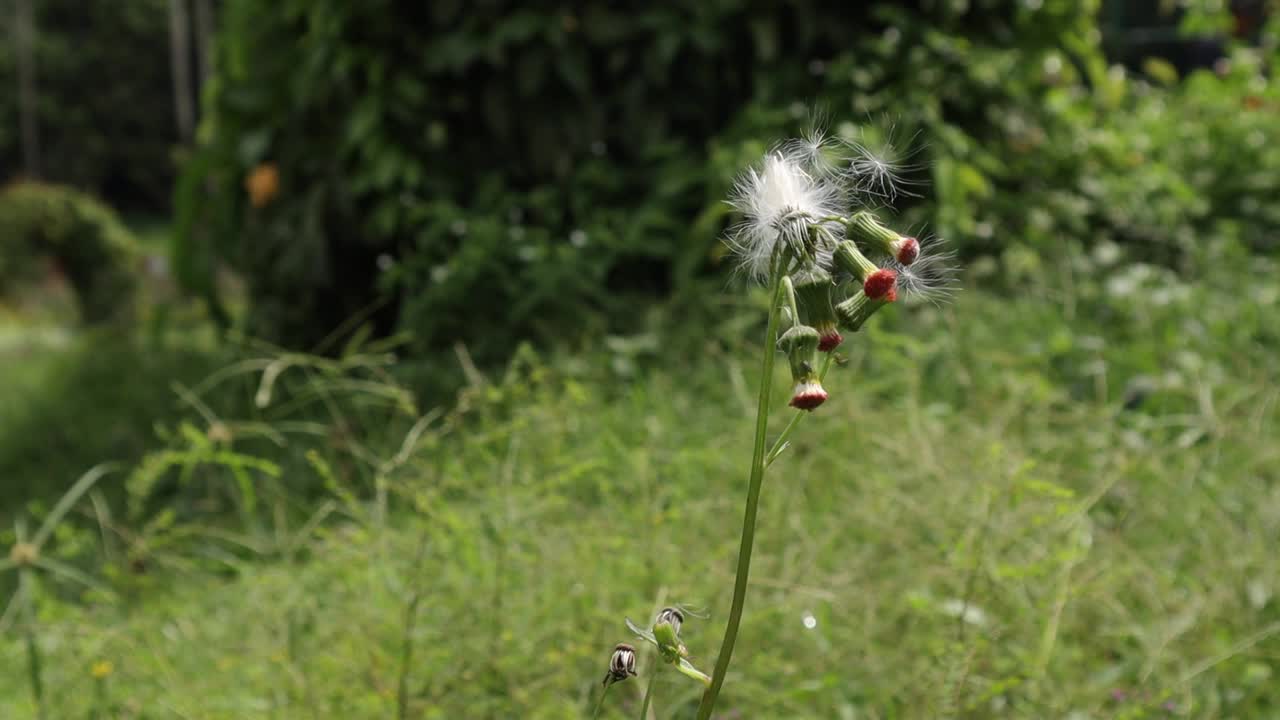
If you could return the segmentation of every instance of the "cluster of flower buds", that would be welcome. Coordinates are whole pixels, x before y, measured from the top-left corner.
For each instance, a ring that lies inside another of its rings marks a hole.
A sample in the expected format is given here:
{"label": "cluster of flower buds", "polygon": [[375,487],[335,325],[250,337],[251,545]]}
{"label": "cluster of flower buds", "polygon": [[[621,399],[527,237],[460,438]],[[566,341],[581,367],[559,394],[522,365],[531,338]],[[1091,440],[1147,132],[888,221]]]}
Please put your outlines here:
{"label": "cluster of flower buds", "polygon": [[[773,300],[783,303],[783,316],[791,322],[779,339],[779,347],[788,354],[794,386],[791,406],[812,411],[828,398],[815,365],[816,352],[831,353],[844,341],[840,331],[857,332],[879,308],[898,300],[902,293],[916,291],[930,295],[945,287],[948,277],[937,282],[937,270],[946,276],[945,256],[926,255],[919,239],[889,229],[871,210],[855,208],[868,184],[858,174],[876,170],[879,184],[896,175],[886,171],[882,158],[871,164],[856,153],[863,147],[816,133],[781,145],[738,179],[730,202],[744,217],[728,240],[748,275],[785,287],[786,294]],[[868,255],[885,258],[880,264],[868,259]],[[843,300],[836,295],[848,287]]]}
{"label": "cluster of flower buds", "polygon": [[[673,666],[682,674],[706,685],[710,683],[709,676],[697,669],[689,659],[689,651],[680,638],[680,634],[688,609],[676,606],[662,608],[649,628],[642,628],[627,618],[626,625],[636,636],[655,647],[659,658],[664,662]],[[604,681],[607,686],[636,675],[636,651],[631,645],[622,643],[615,646]]]}

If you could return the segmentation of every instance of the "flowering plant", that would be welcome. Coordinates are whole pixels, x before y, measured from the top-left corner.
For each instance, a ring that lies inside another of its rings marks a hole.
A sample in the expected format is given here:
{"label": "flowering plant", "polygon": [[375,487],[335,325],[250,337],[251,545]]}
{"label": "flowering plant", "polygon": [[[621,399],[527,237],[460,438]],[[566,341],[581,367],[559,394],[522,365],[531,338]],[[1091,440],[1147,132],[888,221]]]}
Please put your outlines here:
{"label": "flowering plant", "polygon": [[[897,168],[867,147],[814,130],[802,138],[779,144],[738,178],[728,202],[743,216],[741,222],[731,229],[727,241],[737,257],[741,274],[768,287],[769,306],[751,466],[731,609],[713,672],[709,677],[693,666],[678,633],[684,618],[679,608],[663,609],[649,631],[626,621],[633,633],[658,648],[661,659],[706,686],[697,714],[698,720],[707,720],[716,704],[732,656],[745,603],[759,499],[765,471],[786,449],[801,418],[823,405],[829,398],[824,382],[837,348],[845,341],[841,331],[856,333],[878,309],[904,298],[921,297],[935,302],[950,294],[953,276],[949,253],[939,251],[937,242],[899,233],[885,224],[877,213],[878,203],[897,196]],[[770,447],[767,441],[775,358],[778,349],[786,353],[793,387],[789,406],[798,410]],[[605,687],[636,673],[614,671],[620,659],[616,650]],[[651,671],[641,716],[646,717],[656,671]],[[634,664],[635,654],[627,645],[624,665]]]}

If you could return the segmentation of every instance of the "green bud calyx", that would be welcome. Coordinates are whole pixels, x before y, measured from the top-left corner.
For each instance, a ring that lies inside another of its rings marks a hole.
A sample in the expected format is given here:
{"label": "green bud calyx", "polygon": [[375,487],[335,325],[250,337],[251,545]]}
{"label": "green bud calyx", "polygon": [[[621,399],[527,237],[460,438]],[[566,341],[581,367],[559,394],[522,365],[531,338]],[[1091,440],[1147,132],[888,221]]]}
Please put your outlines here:
{"label": "green bud calyx", "polygon": [[881,252],[891,255],[895,255],[895,249],[902,237],[896,232],[882,224],[872,212],[863,210],[855,213],[850,217],[847,226],[847,234],[855,240],[876,252]]}
{"label": "green bud calyx", "polygon": [[844,341],[837,329],[837,319],[833,305],[832,294],[835,287],[832,277],[825,269],[815,266],[801,270],[794,277],[794,287],[795,293],[808,321],[817,331],[820,337],[817,349],[823,352],[831,352]]}
{"label": "green bud calyx", "polygon": [[816,353],[821,337],[819,333],[815,328],[805,325],[796,325],[785,332],[779,339],[779,345],[788,355],[793,381],[797,383],[808,382],[816,380]]}
{"label": "green bud calyx", "polygon": [[860,283],[865,281],[867,277],[880,269],[864,255],[853,241],[846,240],[838,244],[833,254],[833,260],[836,267],[848,273]]}
{"label": "green bud calyx", "polygon": [[865,292],[860,290],[848,299],[836,305],[836,312],[839,318],[841,327],[851,332],[859,331],[868,318],[878,310],[890,301],[883,299],[872,299]]}

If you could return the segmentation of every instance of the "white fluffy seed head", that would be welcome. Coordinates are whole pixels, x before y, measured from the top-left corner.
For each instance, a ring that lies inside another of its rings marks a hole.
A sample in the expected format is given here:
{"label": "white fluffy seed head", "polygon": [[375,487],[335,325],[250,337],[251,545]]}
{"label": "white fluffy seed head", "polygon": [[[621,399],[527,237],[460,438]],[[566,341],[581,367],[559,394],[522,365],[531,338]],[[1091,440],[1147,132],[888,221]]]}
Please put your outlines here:
{"label": "white fluffy seed head", "polygon": [[852,191],[860,195],[886,202],[892,202],[901,196],[916,197],[912,187],[918,183],[911,178],[923,167],[913,161],[920,149],[918,131],[909,137],[901,138],[896,123],[884,122],[864,128],[857,140],[847,140],[849,158],[844,170],[846,180]]}
{"label": "white fluffy seed head", "polygon": [[838,180],[837,176],[843,171],[843,167],[847,162],[846,144],[829,135],[824,128],[821,117],[817,117],[801,135],[782,144],[780,149],[782,153],[814,176],[829,180]]}
{"label": "white fluffy seed head", "polygon": [[823,218],[841,214],[842,205],[839,185],[824,178],[793,151],[788,152],[785,146],[767,154],[759,166],[748,169],[736,180],[729,203],[743,215],[743,221],[731,230],[728,242],[738,258],[743,271],[755,279],[766,278],[777,244],[801,239],[807,235],[809,225],[823,222]]}

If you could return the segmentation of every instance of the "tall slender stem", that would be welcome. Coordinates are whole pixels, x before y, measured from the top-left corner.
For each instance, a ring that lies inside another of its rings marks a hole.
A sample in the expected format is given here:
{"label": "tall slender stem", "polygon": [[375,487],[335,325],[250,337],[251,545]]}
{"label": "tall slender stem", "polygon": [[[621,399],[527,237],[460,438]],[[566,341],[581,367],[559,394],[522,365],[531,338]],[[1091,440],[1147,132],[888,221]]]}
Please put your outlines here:
{"label": "tall slender stem", "polygon": [[758,506],[765,466],[768,414],[771,395],[781,301],[780,293],[785,269],[779,258],[774,260],[769,311],[758,402],[754,445],[731,610],[710,685],[702,697],[696,716],[698,720],[708,720],[713,709],[724,681],[735,645],[745,601]]}
{"label": "tall slender stem", "polygon": [[639,716],[640,720],[647,720],[652,695],[656,680],[662,668],[662,664],[655,662],[653,671],[651,672],[649,681],[643,698],[641,711]]}

